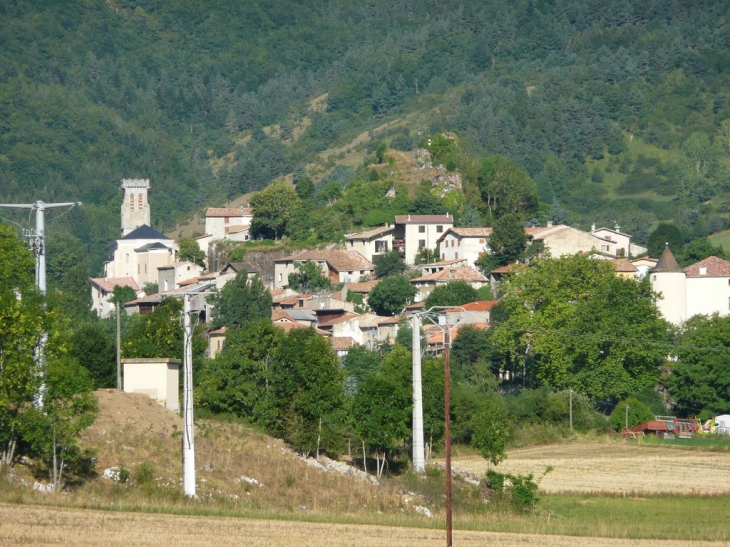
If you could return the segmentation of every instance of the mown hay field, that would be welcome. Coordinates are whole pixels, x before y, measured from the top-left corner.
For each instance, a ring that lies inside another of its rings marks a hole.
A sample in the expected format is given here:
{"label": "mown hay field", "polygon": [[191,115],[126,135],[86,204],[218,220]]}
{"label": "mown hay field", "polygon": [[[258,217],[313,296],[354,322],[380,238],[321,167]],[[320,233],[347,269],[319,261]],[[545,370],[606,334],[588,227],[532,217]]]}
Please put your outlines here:
{"label": "mown hay field", "polygon": [[[302,522],[130,513],[0,504],[0,546],[34,546],[61,545],[85,547],[112,547],[116,546],[157,547],[172,545],[179,547],[191,547],[215,545],[286,547],[379,547],[385,545],[404,547],[427,547],[444,545],[444,530],[404,528],[372,525],[329,524]],[[720,546],[727,543],[660,540],[639,540],[462,531],[454,532],[454,545],[467,546],[499,545],[505,547],[588,547],[639,547]]]}
{"label": "mown hay field", "polygon": [[[508,458],[495,468],[499,472],[515,474],[533,473],[538,477],[548,465],[554,469],[545,476],[540,485],[542,491],[548,493],[564,493],[568,492],[618,494],[730,495],[730,456],[725,452],[712,452],[639,444],[634,441],[615,441],[602,443],[569,443],[514,449],[509,451]],[[454,458],[453,467],[483,476],[489,464],[482,458],[475,455]]]}

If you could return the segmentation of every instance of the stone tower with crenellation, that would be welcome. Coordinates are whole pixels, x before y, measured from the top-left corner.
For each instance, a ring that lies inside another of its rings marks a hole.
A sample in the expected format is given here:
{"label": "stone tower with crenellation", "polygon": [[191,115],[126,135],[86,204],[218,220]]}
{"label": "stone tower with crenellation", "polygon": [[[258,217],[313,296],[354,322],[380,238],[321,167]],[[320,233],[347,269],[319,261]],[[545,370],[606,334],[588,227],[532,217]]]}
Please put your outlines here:
{"label": "stone tower with crenellation", "polygon": [[150,226],[150,209],[148,201],[148,191],[150,184],[149,179],[123,179],[121,185],[124,190],[124,200],[121,207],[121,232],[123,237],[142,225]]}

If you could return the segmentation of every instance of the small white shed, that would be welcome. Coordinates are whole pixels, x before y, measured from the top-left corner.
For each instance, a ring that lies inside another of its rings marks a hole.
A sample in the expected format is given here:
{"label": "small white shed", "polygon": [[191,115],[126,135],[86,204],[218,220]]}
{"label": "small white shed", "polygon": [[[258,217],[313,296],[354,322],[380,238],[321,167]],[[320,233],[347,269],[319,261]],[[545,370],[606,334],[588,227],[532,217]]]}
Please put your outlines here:
{"label": "small white shed", "polygon": [[177,359],[163,358],[132,358],[122,359],[124,379],[123,387],[125,392],[145,394],[167,408],[176,412],[179,408],[179,370],[181,361]]}
{"label": "small white shed", "polygon": [[715,433],[720,434],[730,435],[730,415],[721,415],[716,417],[715,418]]}

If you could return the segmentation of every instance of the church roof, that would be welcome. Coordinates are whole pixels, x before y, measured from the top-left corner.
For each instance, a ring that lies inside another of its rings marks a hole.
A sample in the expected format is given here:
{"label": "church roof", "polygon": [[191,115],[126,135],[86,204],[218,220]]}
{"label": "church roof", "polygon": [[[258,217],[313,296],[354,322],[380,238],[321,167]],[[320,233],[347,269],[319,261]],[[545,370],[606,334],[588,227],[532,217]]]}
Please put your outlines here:
{"label": "church roof", "polygon": [[170,238],[159,232],[151,227],[147,225],[142,225],[120,239],[124,240],[145,239],[157,239],[170,240]]}
{"label": "church roof", "polygon": [[661,255],[655,267],[649,271],[652,273],[683,273],[682,267],[681,268],[667,245]]}

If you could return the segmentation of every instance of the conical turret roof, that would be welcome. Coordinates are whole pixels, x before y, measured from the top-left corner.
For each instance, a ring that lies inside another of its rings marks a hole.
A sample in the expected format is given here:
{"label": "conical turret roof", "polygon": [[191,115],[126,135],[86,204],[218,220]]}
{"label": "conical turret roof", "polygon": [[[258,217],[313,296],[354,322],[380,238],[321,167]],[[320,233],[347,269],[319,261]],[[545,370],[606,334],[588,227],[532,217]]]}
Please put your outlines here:
{"label": "conical turret roof", "polygon": [[651,273],[683,273],[683,269],[681,268],[667,245],[661,255],[655,267],[651,271]]}

